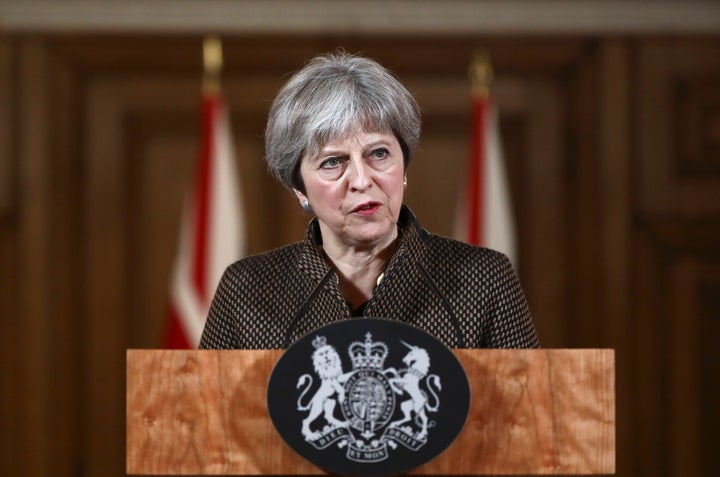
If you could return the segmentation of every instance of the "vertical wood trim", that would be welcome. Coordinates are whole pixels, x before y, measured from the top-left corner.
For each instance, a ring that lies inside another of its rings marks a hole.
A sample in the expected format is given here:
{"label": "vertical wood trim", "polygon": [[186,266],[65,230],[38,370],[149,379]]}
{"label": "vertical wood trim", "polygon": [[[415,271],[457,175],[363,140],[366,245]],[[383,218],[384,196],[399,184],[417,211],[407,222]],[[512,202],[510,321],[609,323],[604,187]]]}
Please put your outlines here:
{"label": "vertical wood trim", "polygon": [[562,94],[551,80],[540,80],[530,83],[528,94],[529,155],[527,169],[528,198],[527,229],[526,234],[534,239],[529,248],[528,263],[524,270],[524,283],[527,289],[541,342],[544,347],[560,347],[566,345],[566,329],[568,317],[567,282],[567,241],[565,209],[566,195],[561,112]]}
{"label": "vertical wood trim", "polygon": [[665,351],[673,356],[668,360],[669,368],[669,380],[667,392],[669,393],[669,423],[666,433],[668,437],[668,449],[670,456],[670,475],[703,475],[707,473],[701,469],[700,414],[701,408],[699,381],[700,383],[699,368],[700,343],[698,339],[700,330],[700,311],[698,305],[698,289],[701,279],[700,267],[695,257],[681,257],[673,266],[669,272],[669,309],[668,331],[671,341]]}
{"label": "vertical wood trim", "polygon": [[0,221],[6,220],[11,213],[12,203],[12,180],[14,176],[14,169],[12,161],[13,134],[12,127],[13,123],[12,118],[14,103],[12,89],[13,82],[12,73],[13,72],[11,42],[8,38],[0,34]]}
{"label": "vertical wood trim", "polygon": [[599,253],[600,239],[599,235],[600,219],[598,212],[600,208],[598,164],[599,160],[597,131],[599,126],[597,91],[601,88],[598,78],[598,56],[593,45],[587,44],[582,56],[578,60],[567,99],[568,116],[570,120],[566,127],[569,133],[566,137],[570,146],[566,160],[567,167],[568,207],[569,211],[567,227],[570,241],[569,246],[572,251],[569,276],[566,291],[572,316],[568,321],[567,335],[573,340],[564,345],[587,347],[606,346],[598,332],[599,309],[598,304],[600,292]]}
{"label": "vertical wood trim", "polygon": [[626,326],[630,303],[630,288],[628,279],[630,275],[632,222],[632,175],[630,148],[630,87],[628,50],[625,44],[617,40],[608,42],[601,52],[600,119],[600,179],[602,204],[601,229],[603,246],[602,250],[601,271],[605,290],[600,303],[602,311],[605,342],[626,344],[622,341],[631,341]]}
{"label": "vertical wood trim", "polygon": [[12,219],[11,186],[15,169],[12,161],[13,135],[11,129],[13,124],[12,113],[13,84],[11,75],[12,53],[12,44],[8,37],[0,35],[0,285],[0,317],[3,317],[3,331],[0,335],[0,358],[3,363],[14,363],[10,366],[5,365],[3,372],[3,379],[0,383],[0,420],[2,427],[0,434],[0,475],[17,475],[17,441],[14,437],[18,432],[17,412],[18,398],[17,382],[18,378],[15,364],[18,354],[16,343],[17,334],[16,327],[16,302],[17,284],[15,276],[17,270],[15,234]]}
{"label": "vertical wood trim", "polygon": [[19,86],[22,109],[18,130],[20,188],[23,198],[19,206],[18,240],[19,264],[18,282],[19,300],[17,348],[23,350],[23,359],[17,364],[18,374],[19,421],[18,438],[20,475],[52,475],[49,459],[49,445],[53,437],[47,426],[51,395],[48,384],[49,362],[48,351],[51,339],[47,321],[52,319],[48,301],[49,292],[48,273],[50,232],[48,224],[52,208],[48,195],[49,171],[47,112],[48,98],[46,92],[46,50],[42,41],[30,40],[21,46],[19,51],[22,82]]}
{"label": "vertical wood trim", "polygon": [[630,320],[630,279],[632,267],[631,239],[632,235],[631,211],[632,201],[631,193],[630,116],[629,106],[630,96],[629,54],[627,45],[622,40],[611,40],[603,44],[600,55],[599,142],[600,205],[601,259],[597,262],[603,289],[598,305],[600,309],[599,317],[604,343],[612,343],[616,348],[616,357],[619,363],[616,374],[618,392],[617,397],[618,447],[618,471],[627,475],[631,474],[631,461],[636,455],[634,448],[635,440],[632,436],[632,429],[637,429],[631,409],[633,397],[631,390],[633,366],[631,352],[634,340],[633,330],[628,327]]}
{"label": "vertical wood trim", "polygon": [[663,325],[665,318],[665,310],[661,307],[657,297],[663,296],[664,291],[661,277],[664,271],[658,261],[658,253],[652,240],[652,230],[645,229],[638,233],[635,264],[634,279],[638,281],[635,288],[637,304],[634,335],[636,344],[632,357],[633,380],[631,389],[627,391],[632,397],[632,408],[631,413],[634,417],[631,438],[635,440],[633,462],[629,475],[668,475],[666,471],[668,458],[663,453],[664,444],[663,439],[667,428],[663,410],[665,397],[662,381],[665,370],[667,350],[664,341]]}
{"label": "vertical wood trim", "polygon": [[117,435],[123,429],[124,417],[118,396],[124,396],[122,377],[125,356],[120,352],[125,348],[127,318],[122,311],[129,308],[124,302],[127,297],[128,275],[126,202],[123,187],[126,183],[126,171],[123,156],[121,97],[123,92],[112,85],[104,87],[105,83],[94,83],[88,88],[86,115],[88,127],[86,156],[85,195],[93,199],[86,204],[86,286],[84,298],[86,304],[84,329],[85,333],[84,375],[86,383],[84,431],[84,451],[87,476],[113,475],[122,471],[123,449]]}
{"label": "vertical wood trim", "polygon": [[48,129],[52,134],[52,151],[47,172],[52,179],[48,185],[53,204],[49,220],[53,238],[48,242],[50,261],[48,269],[52,307],[48,325],[52,338],[49,351],[52,358],[49,364],[49,385],[52,390],[52,409],[62,409],[62,412],[49,412],[48,428],[63,434],[63,439],[54,439],[48,452],[55,477],[77,476],[80,455],[82,378],[81,371],[83,340],[81,297],[82,283],[81,269],[82,259],[82,227],[79,219],[82,206],[79,184],[81,175],[77,166],[80,136],[78,128],[79,103],[76,86],[76,72],[72,63],[49,48],[50,52],[48,66],[52,83],[48,85],[49,105]]}

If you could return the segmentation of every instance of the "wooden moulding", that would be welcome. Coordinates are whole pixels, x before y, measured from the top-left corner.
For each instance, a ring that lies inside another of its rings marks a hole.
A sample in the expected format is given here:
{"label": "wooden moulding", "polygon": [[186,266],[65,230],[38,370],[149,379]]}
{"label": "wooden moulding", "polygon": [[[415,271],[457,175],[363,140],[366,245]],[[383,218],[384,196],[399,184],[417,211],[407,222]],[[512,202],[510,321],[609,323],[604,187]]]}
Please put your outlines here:
{"label": "wooden moulding", "polygon": [[[456,441],[436,459],[414,470],[413,474],[453,475],[512,474],[611,474],[615,472],[615,372],[614,351],[605,349],[565,350],[454,350],[471,382],[472,400],[469,418]],[[282,440],[273,427],[266,409],[266,387],[272,368],[282,354],[282,350],[182,351],[158,350],[127,350],[127,474],[279,474],[316,475],[324,472],[295,454]]]}

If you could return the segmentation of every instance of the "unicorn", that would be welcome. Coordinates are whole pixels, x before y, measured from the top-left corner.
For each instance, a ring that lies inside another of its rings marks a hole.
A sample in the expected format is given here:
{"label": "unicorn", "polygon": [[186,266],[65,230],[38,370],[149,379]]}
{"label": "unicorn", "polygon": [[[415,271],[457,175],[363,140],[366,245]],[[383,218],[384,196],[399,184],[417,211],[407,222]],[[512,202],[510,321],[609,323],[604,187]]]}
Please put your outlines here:
{"label": "unicorn", "polygon": [[[412,420],[414,415],[414,423],[421,428],[416,438],[420,440],[426,440],[429,423],[426,411],[435,412],[439,409],[439,399],[433,387],[437,390],[441,390],[440,378],[435,374],[428,375],[430,364],[430,359],[426,350],[422,348],[408,344],[401,340],[402,344],[410,350],[402,361],[408,368],[400,370],[398,374],[393,368],[392,373],[396,376],[389,379],[390,387],[399,395],[407,394],[409,397],[401,403],[402,419],[392,422],[389,427],[398,427]],[[428,401],[427,393],[420,389],[420,384],[424,378],[427,389],[432,393],[435,404],[431,406]]]}

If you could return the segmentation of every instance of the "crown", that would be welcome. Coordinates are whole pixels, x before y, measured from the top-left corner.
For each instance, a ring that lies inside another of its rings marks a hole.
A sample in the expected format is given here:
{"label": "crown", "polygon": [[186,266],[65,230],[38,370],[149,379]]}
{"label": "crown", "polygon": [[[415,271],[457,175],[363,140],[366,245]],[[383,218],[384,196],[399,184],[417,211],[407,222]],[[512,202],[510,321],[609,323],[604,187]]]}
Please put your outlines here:
{"label": "crown", "polygon": [[318,335],[312,340],[312,344],[315,349],[319,349],[325,346],[326,346],[327,342],[326,338],[323,336]]}
{"label": "crown", "polygon": [[383,342],[373,342],[371,334],[368,331],[364,342],[355,341],[349,346],[348,350],[354,369],[377,369],[382,370],[384,362],[388,354],[388,348]]}

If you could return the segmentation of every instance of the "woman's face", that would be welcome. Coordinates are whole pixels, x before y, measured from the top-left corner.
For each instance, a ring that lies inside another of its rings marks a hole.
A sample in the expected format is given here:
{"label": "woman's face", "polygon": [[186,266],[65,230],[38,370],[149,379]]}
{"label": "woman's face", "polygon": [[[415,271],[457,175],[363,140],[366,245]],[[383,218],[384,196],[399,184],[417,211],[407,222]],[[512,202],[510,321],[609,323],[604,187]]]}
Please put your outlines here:
{"label": "woman's face", "polygon": [[396,225],[403,200],[404,184],[404,162],[401,148],[394,134],[360,132],[343,139],[329,142],[314,156],[305,155],[301,160],[300,171],[305,187],[305,193],[294,191],[301,203],[307,198],[319,220],[324,243],[333,243],[338,246],[363,248],[389,245],[397,235]]}

